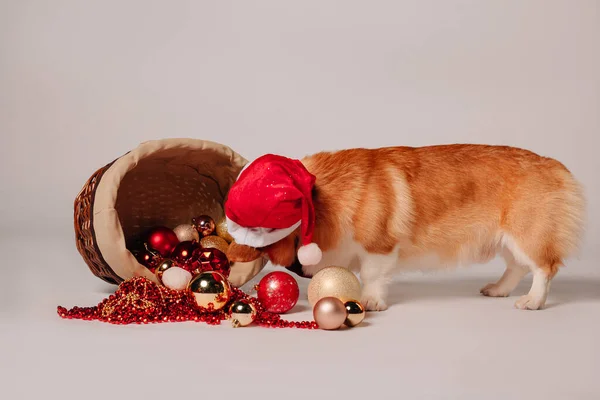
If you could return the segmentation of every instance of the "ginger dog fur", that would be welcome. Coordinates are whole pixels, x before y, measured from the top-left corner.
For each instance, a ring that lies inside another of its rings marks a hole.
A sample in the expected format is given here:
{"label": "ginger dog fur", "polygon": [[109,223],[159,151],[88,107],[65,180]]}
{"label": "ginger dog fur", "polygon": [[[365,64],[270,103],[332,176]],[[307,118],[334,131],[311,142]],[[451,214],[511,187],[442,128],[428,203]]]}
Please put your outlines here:
{"label": "ginger dog fur", "polygon": [[[369,310],[386,310],[387,285],[396,271],[406,268],[425,268],[487,262],[499,254],[507,262],[507,270],[499,281],[482,288],[482,294],[490,296],[507,296],[528,272],[535,274],[531,292],[517,301],[516,307],[526,309],[540,309],[545,304],[550,282],[567,258],[577,250],[583,231],[585,202],[582,188],[564,165],[553,159],[540,156],[530,151],[506,146],[472,145],[458,144],[422,147],[397,147],[374,149],[355,149],[320,153],[304,158],[301,162],[317,177],[313,195],[316,222],[313,239],[324,252],[323,261],[315,266],[304,266],[303,270],[308,276],[329,265],[339,265],[358,270],[363,284],[363,301]],[[276,265],[289,266],[294,262],[297,245],[297,232],[278,242],[261,250]],[[243,249],[233,249],[227,254],[234,260],[242,257]]]}

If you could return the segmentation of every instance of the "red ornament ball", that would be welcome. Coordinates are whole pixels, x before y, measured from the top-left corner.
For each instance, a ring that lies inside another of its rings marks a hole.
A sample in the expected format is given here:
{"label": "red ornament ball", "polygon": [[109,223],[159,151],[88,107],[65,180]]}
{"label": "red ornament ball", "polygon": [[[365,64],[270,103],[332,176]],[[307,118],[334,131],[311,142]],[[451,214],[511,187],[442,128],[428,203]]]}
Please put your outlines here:
{"label": "red ornament ball", "polygon": [[213,271],[218,272],[227,278],[229,277],[230,271],[230,264],[225,254],[216,248],[200,248],[194,252],[194,254],[187,264],[190,270],[194,276],[207,271]]}
{"label": "red ornament ball", "polygon": [[140,250],[133,250],[132,253],[138,262],[153,272],[162,259],[160,255],[148,249],[144,249]]}
{"label": "red ornament ball", "polygon": [[146,240],[145,241],[150,249],[154,250],[164,257],[169,257],[179,242],[176,234],[170,229],[166,227],[156,227],[151,229],[150,229],[146,236]]}
{"label": "red ornament ball", "polygon": [[280,271],[276,271],[268,274],[263,277],[256,287],[258,299],[267,311],[275,313],[285,313],[292,309],[297,303],[299,296],[299,288],[297,282],[290,274]]}
{"label": "red ornament ball", "polygon": [[183,264],[187,262],[194,256],[195,252],[200,249],[199,243],[194,240],[192,241],[184,241],[179,243],[175,248],[172,253],[171,257],[178,262]]}

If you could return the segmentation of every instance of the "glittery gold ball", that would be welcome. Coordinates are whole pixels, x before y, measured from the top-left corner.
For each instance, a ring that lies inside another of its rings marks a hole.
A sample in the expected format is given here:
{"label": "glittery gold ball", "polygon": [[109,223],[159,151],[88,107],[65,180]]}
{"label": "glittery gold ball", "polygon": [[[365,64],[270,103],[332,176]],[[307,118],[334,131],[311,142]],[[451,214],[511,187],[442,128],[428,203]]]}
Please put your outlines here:
{"label": "glittery gold ball", "polygon": [[233,241],[233,237],[228,233],[226,218],[224,217],[217,222],[216,228],[216,232],[218,236],[224,239],[227,243],[231,243]]}
{"label": "glittery gold ball", "polygon": [[344,324],[350,327],[358,326],[364,319],[366,313],[364,308],[361,303],[355,300],[351,300],[344,303],[344,305],[347,311],[347,317]]}
{"label": "glittery gold ball", "polygon": [[241,327],[250,325],[255,319],[257,314],[256,308],[249,302],[245,300],[240,300],[233,303],[230,309],[230,316],[234,327]]}
{"label": "glittery gold ball", "polygon": [[180,242],[196,240],[194,241],[199,242],[199,234],[193,225],[189,224],[182,224],[173,229],[173,230]]}
{"label": "glittery gold ball", "polygon": [[343,267],[331,266],[323,269],[316,273],[311,280],[308,286],[308,298],[309,304],[313,307],[320,299],[331,296],[339,299],[343,302],[349,301],[361,297],[361,288],[359,280],[354,273]]}
{"label": "glittery gold ball", "polygon": [[204,308],[208,308],[209,304],[213,304],[215,310],[218,310],[224,307],[231,297],[231,288],[226,278],[220,273],[213,271],[206,271],[198,275],[190,282],[188,287],[192,292],[198,305]]}
{"label": "glittery gold ball", "polygon": [[221,251],[222,253],[226,254],[228,249],[229,245],[224,239],[218,236],[206,236],[200,240],[200,246],[203,248],[214,248]]}

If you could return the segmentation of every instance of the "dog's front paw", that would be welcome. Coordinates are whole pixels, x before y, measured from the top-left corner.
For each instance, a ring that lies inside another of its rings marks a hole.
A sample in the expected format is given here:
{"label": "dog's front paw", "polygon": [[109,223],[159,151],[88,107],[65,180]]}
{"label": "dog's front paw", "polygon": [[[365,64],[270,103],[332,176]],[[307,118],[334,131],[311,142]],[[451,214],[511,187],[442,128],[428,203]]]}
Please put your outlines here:
{"label": "dog's front paw", "polygon": [[388,306],[382,297],[370,295],[363,295],[361,299],[362,304],[367,311],[382,311],[387,310]]}
{"label": "dog's front paw", "polygon": [[515,304],[516,308],[524,310],[536,310],[540,309],[544,307],[544,303],[542,299],[536,297],[528,294],[520,297]]}

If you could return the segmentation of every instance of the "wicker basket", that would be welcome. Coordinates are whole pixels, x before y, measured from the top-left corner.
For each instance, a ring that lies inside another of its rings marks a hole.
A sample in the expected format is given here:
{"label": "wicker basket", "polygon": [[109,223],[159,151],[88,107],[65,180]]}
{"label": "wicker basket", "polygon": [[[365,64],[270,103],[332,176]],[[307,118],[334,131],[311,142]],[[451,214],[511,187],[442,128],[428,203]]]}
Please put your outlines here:
{"label": "wicker basket", "polygon": [[[217,220],[223,216],[223,204],[230,187],[247,161],[228,147],[212,142],[193,139],[167,139],[145,142],[126,154],[98,170],[91,176],[75,199],[74,208],[74,220],[77,248],[93,274],[107,282],[116,284],[135,276],[144,276],[156,282],[156,277],[127,250],[127,244],[148,228],[160,225],[174,227],[182,223],[188,223],[194,216],[206,214]],[[232,264],[229,280],[235,286],[241,286],[256,275],[266,265],[266,260],[261,258],[251,262]]]}

